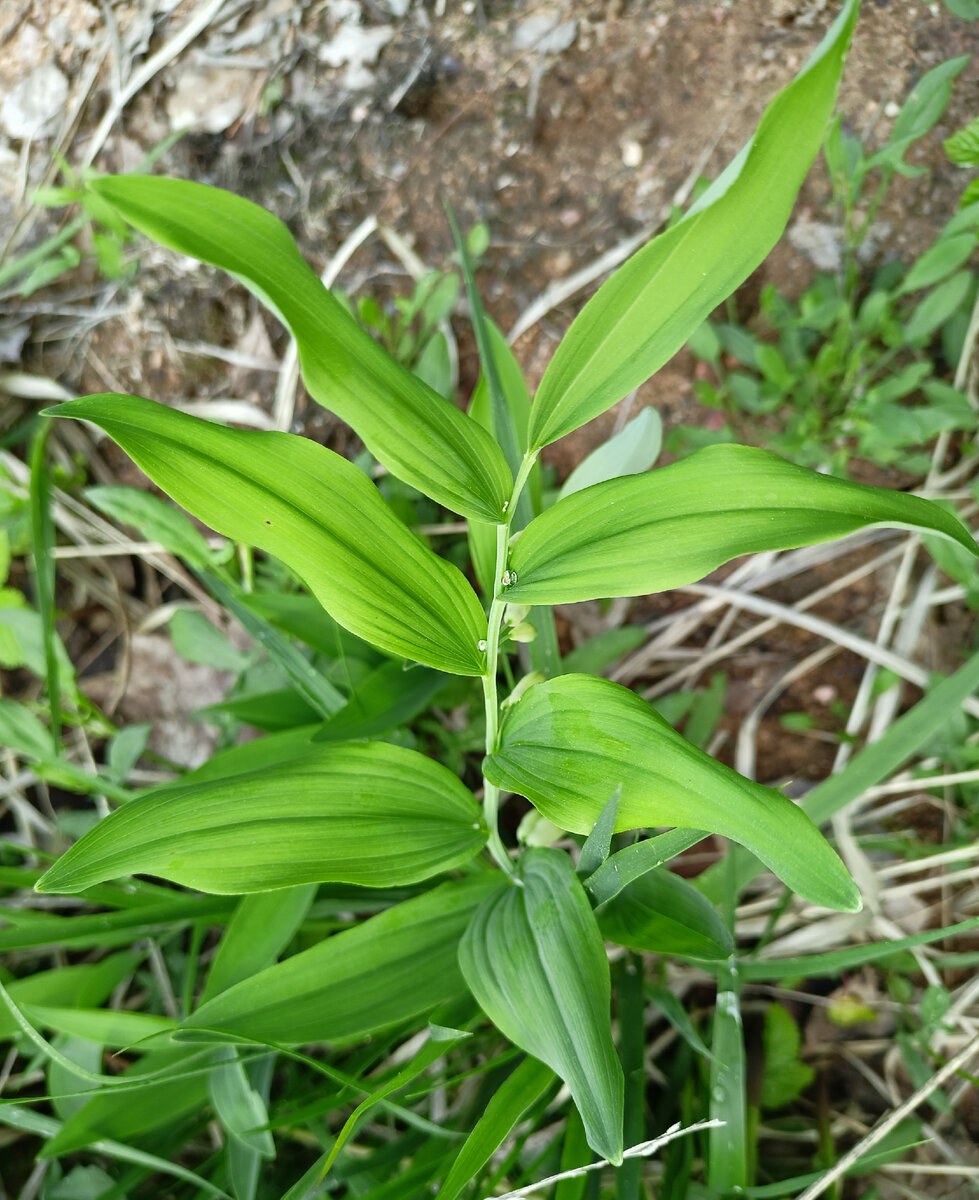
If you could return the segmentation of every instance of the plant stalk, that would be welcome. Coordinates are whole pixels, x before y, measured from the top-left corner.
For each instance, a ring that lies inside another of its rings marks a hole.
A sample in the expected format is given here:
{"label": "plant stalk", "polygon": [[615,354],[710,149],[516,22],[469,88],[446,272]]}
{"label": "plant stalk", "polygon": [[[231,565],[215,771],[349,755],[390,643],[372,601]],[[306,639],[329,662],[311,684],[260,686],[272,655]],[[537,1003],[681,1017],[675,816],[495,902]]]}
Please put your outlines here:
{"label": "plant stalk", "polygon": [[[507,567],[508,544],[511,526],[519,498],[536,460],[536,455],[528,452],[522,460],[506,510],[506,522],[497,525],[496,555],[494,573],[494,593],[488,616],[486,644],[486,669],[483,679],[486,733],[485,738],[485,751],[488,756],[498,749],[500,723],[499,716],[498,677],[500,636],[506,600],[495,593],[502,585],[502,579]],[[483,805],[484,817],[489,828],[488,850],[500,867],[512,875],[515,868],[499,836],[498,817],[500,790],[483,776]]]}

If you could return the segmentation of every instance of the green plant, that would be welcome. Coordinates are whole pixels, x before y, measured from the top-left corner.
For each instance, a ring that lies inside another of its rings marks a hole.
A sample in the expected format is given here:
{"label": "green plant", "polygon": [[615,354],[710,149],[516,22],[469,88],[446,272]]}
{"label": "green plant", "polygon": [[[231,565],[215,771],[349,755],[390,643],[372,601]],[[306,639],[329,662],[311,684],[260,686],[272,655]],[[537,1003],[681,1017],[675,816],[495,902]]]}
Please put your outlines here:
{"label": "green plant", "polygon": [[[539,512],[537,455],[545,445],[609,407],[660,366],[778,238],[829,116],[858,5],[851,0],[805,71],[771,104],[751,145],[687,217],[628,262],[590,301],[559,347],[531,407],[512,358],[484,318],[460,241],[485,381],[473,419],[454,408],[388,355],[320,284],[277,219],[238,197],[181,180],[120,177],[93,181],[94,192],[141,232],[242,278],[293,330],[310,394],[346,418],[389,472],[467,519],[482,602],[464,574],[410,532],[359,468],[300,436],[228,430],[139,397],[92,395],[51,411],[101,426],[173,499],[227,538],[270,554],[305,587],[253,593],[185,519],[115,491],[92,496],[176,547],[263,648],[313,719],[224,752],[178,781],[136,797],[117,784],[118,806],[46,869],[9,875],[48,895],[81,894],[108,914],[31,917],[0,935],[0,947],[86,946],[162,928],[181,976],[172,1015],[97,1008],[135,963],[133,953],[9,983],[0,1020],[44,1066],[56,1118],[8,1105],[0,1120],[43,1137],[49,1159],[92,1146],[129,1166],[130,1176],[95,1180],[105,1196],[160,1170],[202,1193],[252,1197],[270,1181],[290,1199],[314,1194],[323,1179],[355,1196],[459,1195],[476,1177],[495,1187],[492,1157],[527,1112],[539,1119],[562,1080],[575,1105],[537,1160],[518,1166],[524,1182],[587,1162],[591,1151],[620,1166],[618,1196],[640,1195],[633,1146],[646,1140],[641,1029],[646,990],[639,959],[626,952],[614,968],[621,1045],[613,1044],[606,938],[630,950],[665,952],[707,967],[719,985],[709,1047],[659,978],[649,991],[684,1037],[675,1073],[687,1123],[701,1132],[709,1195],[746,1187],[751,1179],[741,982],[840,969],[905,947],[894,943],[815,962],[764,962],[736,951],[731,923],[738,893],[762,863],[813,903],[855,912],[861,899],[843,865],[802,808],[710,759],[630,690],[587,674],[560,671],[550,605],[654,591],[692,581],[739,553],[812,544],[879,522],[931,531],[976,554],[975,542],[954,515],[922,499],[816,475],[758,449],[711,447],[672,467],[596,481]],[[482,691],[484,706],[482,805],[455,771],[386,732],[407,720],[380,718],[420,678]],[[889,747],[809,805],[818,822],[919,744],[976,682],[976,662],[936,690]],[[499,807],[512,792],[577,840],[575,856],[552,845],[506,848]],[[744,847],[693,885],[662,868],[710,830]],[[356,684],[354,705],[319,663],[361,662],[379,680],[380,714]],[[222,1132],[222,1148],[185,1165],[182,1134],[211,1110]],[[419,1097],[471,1083],[459,1121],[439,1124],[419,1111]],[[765,1050],[806,1086],[792,1031],[774,1017]],[[176,634],[186,651],[236,661],[194,620]],[[685,1195],[694,1168],[672,1142],[664,1165],[670,1194]],[[102,1046],[141,1053],[120,1076],[100,1070]],[[367,1156],[343,1153],[367,1122],[388,1120]],[[289,1134],[353,1106],[345,1120],[304,1141]],[[197,975],[209,926],[225,930],[205,974]],[[524,644],[531,668],[500,702],[501,673],[508,685]],[[212,894],[193,895],[127,876],[142,873]],[[516,1049],[500,1051],[473,1000]],[[106,769],[87,777],[88,791],[110,795]],[[277,625],[321,651],[311,662]],[[149,992],[165,991],[158,969],[140,975]],[[294,1047],[328,1042],[329,1060]],[[288,1179],[272,1166],[286,1141]],[[632,843],[622,834],[675,827]],[[45,765],[36,742],[16,749]],[[697,1075],[707,1084],[695,1103],[689,1085]],[[406,1031],[425,1033],[393,1054]],[[582,1195],[568,1178],[558,1195]]]}
{"label": "green plant", "polygon": [[[976,296],[976,277],[966,266],[975,252],[979,210],[967,188],[963,206],[909,270],[898,262],[887,262],[868,281],[862,268],[865,247],[894,175],[917,176],[924,171],[905,162],[906,152],[938,122],[947,105],[953,84],[969,58],[949,59],[925,75],[908,96],[882,149],[872,153],[835,118],[824,149],[833,189],[830,232],[838,235],[836,271],[818,275],[797,300],[789,299],[769,283],[762,291],[756,329],[748,330],[735,320],[705,322],[688,343],[695,356],[709,366],[713,378],[693,384],[700,401],[727,414],[731,423],[710,433],[685,429],[674,434],[674,445],[749,435],[799,463],[845,475],[854,457],[923,475],[931,463],[925,448],[939,433],[974,432],[976,415],[959,385],[948,380],[961,354]],[[970,126],[946,143],[954,160],[966,166],[976,158]]]}

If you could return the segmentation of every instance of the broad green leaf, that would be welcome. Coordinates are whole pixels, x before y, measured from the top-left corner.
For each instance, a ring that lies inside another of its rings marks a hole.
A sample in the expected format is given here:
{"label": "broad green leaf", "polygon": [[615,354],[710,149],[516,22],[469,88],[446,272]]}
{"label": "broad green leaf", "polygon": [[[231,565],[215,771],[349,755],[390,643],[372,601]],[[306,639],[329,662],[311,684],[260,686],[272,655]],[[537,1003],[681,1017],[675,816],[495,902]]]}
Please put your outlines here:
{"label": "broad green leaf", "polygon": [[963,305],[972,285],[974,277],[967,269],[958,272],[927,293],[915,308],[904,328],[905,339],[910,343],[923,343]]}
{"label": "broad green leaf", "polygon": [[445,884],[385,911],[247,979],[205,1003],[182,1024],[187,1033],[199,1040],[205,1030],[219,1030],[233,1036],[291,1044],[359,1038],[423,1015],[442,1002],[464,994],[465,986],[457,964],[458,941],[479,904],[504,883],[501,872],[485,872]]}
{"label": "broad green leaf", "polygon": [[175,611],[170,621],[171,638],[175,649],[187,662],[211,666],[219,670],[240,673],[254,662],[254,655],[238,649],[203,613],[193,609],[180,608]]}
{"label": "broad green leaf", "polygon": [[513,482],[498,446],[465,415],[387,354],[322,284],[299,253],[286,227],[267,211],[229,192],[188,181],[144,176],[108,176],[90,184],[95,193],[110,202],[129,223],[163,245],[219,267],[238,277],[289,327],[297,343],[304,381],[311,396],[351,425],[374,456],[398,476],[447,507],[468,517],[491,521],[500,519]]}
{"label": "broad green leaf", "polygon": [[350,742],[315,748],[296,760],[206,783],[177,784],[158,788],[119,808],[71,847],[37,882],[37,891],[58,893],[77,892],[105,880],[135,873],[148,873],[208,892],[243,893],[327,881],[382,887],[416,882],[469,860],[485,843],[487,832],[472,795],[448,769],[418,752],[381,742]]}
{"label": "broad green leaf", "polygon": [[297,572],[324,607],[349,630],[386,650],[456,674],[481,674],[485,658],[477,643],[485,633],[485,618],[476,596],[460,571],[427,549],[393,514],[369,481],[352,463],[307,439],[286,433],[231,430],[139,397],[108,394],[71,401],[50,410],[51,414],[92,421],[106,431],[160,487],[196,516],[225,535],[276,555]]}
{"label": "broad green leaf", "polygon": [[6,698],[0,698],[0,744],[14,753],[37,759],[46,760],[54,757],[55,752],[50,732],[40,719],[32,713],[24,703]]}
{"label": "broad green leaf", "polygon": [[719,970],[718,975],[718,989],[712,1022],[709,1097],[709,1117],[719,1123],[708,1133],[707,1182],[713,1194],[726,1194],[743,1190],[748,1178],[748,1144],[746,1104],[747,1062],[739,995],[733,970]]}
{"label": "broad green leaf", "polygon": [[871,525],[888,525],[940,533],[979,556],[979,549],[961,522],[936,504],[906,493],[862,485],[809,471],[766,451],[738,445],[716,445],[699,450],[686,459],[648,473],[602,483],[562,500],[533,521],[517,540],[508,560],[518,582],[503,590],[507,601],[519,603],[565,603],[602,597],[646,594],[691,583],[738,555],[767,550],[788,549],[834,539]]}
{"label": "broad green leaf", "polygon": [[802,72],[769,104],[752,139],[689,214],[634,255],[599,290],[575,320],[545,372],[531,413],[530,446],[535,451],[604,411],[660,368],[686,341],[710,312],[756,268],[776,243],[789,218],[796,195],[819,148],[833,105],[846,51],[857,16],[858,0],[850,0]]}
{"label": "broad green leaf", "polygon": [[607,939],[635,950],[707,959],[725,958],[733,952],[734,946],[730,933],[714,907],[690,884],[668,870],[656,869],[641,876],[623,889],[596,912],[602,934]]}
{"label": "broad green leaf", "polygon": [[484,760],[485,776],[497,786],[526,796],[548,819],[571,832],[588,833],[607,801],[609,786],[622,785],[616,828],[620,830],[669,825],[718,833],[748,847],[792,889],[814,903],[847,911],[860,909],[860,895],[838,857],[804,813],[779,792],[748,780],[689,744],[642,699],[621,685],[597,678],[572,674],[532,686],[504,718],[499,750]]}
{"label": "broad green leaf", "polygon": [[979,19],[979,0],[944,0],[945,5],[948,10],[961,19],[970,21]]}
{"label": "broad green leaf", "polygon": [[121,523],[133,526],[149,540],[158,542],[172,553],[181,557],[193,566],[206,567],[212,564],[215,554],[203,536],[184,513],[157,495],[139,488],[120,486],[95,486],[85,489],[84,496],[96,509]]}
{"label": "broad green leaf", "polygon": [[951,237],[941,237],[914,262],[899,289],[898,294],[903,294],[922,288],[931,287],[956,271],[970,258],[977,248],[977,240],[974,232],[970,231]]}
{"label": "broad green leaf", "polygon": [[659,455],[662,439],[662,421],[656,409],[649,405],[616,434],[589,454],[571,473],[559,491],[559,498],[563,498],[599,482],[644,472],[651,468]]}
{"label": "broad green leaf", "polygon": [[521,1117],[545,1092],[554,1080],[554,1072],[535,1058],[527,1057],[511,1073],[495,1092],[459,1152],[438,1192],[439,1200],[455,1200],[503,1143]]}
{"label": "broad green leaf", "polygon": [[566,1082],[583,1120],[592,1149],[614,1163],[622,1160],[624,1076],[611,1039],[609,967],[595,918],[568,856],[559,850],[531,849],[522,854],[519,886],[509,886],[487,899],[476,913],[461,943],[459,956],[463,974],[478,1003],[502,1033],[523,1050],[546,1064]]}
{"label": "broad green leaf", "polygon": [[955,80],[969,63],[970,57],[965,55],[946,60],[923,75],[909,93],[895,121],[888,144],[867,161],[867,169],[879,166],[891,167],[904,173],[917,175],[924,172],[922,168],[910,168],[902,161],[908,148],[936,124],[946,109]]}

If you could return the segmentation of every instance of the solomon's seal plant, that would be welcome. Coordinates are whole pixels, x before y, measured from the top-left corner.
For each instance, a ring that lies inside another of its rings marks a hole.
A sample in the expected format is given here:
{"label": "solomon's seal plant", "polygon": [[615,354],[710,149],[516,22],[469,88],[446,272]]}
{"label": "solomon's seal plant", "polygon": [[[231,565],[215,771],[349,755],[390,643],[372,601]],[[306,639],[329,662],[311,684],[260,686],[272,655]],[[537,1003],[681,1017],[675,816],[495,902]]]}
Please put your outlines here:
{"label": "solomon's seal plant", "polygon": [[[752,140],[683,219],[636,254],[592,297],[557,350],[531,404],[506,347],[471,295],[485,378],[469,415],[454,407],[389,355],[321,284],[278,219],[236,195],[190,182],[150,177],[99,177],[90,186],[124,221],[162,244],[228,271],[266,303],[294,335],[308,393],[348,422],[386,470],[466,519],[481,597],[460,569],[436,555],[396,516],[364,473],[329,450],[293,434],[229,430],[139,397],[94,394],[49,411],[98,425],[173,499],[214,530],[285,562],[337,622],[387,655],[482,682],[486,726],[481,803],[450,769],[413,749],[379,740],[336,740],[313,728],[225,753],[199,772],[123,804],[72,846],[38,881],[40,892],[73,893],[137,871],[216,894],[242,894],[252,921],[295,930],[317,884],[409,889],[406,898],[371,905],[374,915],[279,962],[281,938],[239,970],[219,955],[197,1005],[178,1023],[166,1055],[211,1053],[230,1089],[238,1056],[247,1046],[340,1042],[435,1020],[419,1071],[463,1033],[444,1025],[478,1020],[472,1001],[529,1058],[507,1080],[475,1143],[447,1149],[431,1170],[445,1197],[459,1195],[519,1117],[558,1076],[568,1087],[590,1148],[613,1164],[623,1162],[624,1079],[610,1020],[610,971],[603,940],[688,956],[715,969],[720,989],[711,1093],[728,1123],[711,1128],[708,1173],[715,1191],[745,1184],[746,1170],[738,1114],[739,983],[732,933],[703,891],[663,869],[664,862],[712,831],[740,844],[798,894],[817,905],[855,912],[861,897],[839,858],[808,817],[782,794],[741,777],[687,742],[638,695],[605,679],[561,672],[550,605],[644,593],[692,582],[736,555],[826,541],[875,523],[942,534],[975,554],[973,539],[954,516],[924,499],[817,475],[757,448],[712,446],[664,469],[594,482],[540,512],[539,456],[542,448],[606,410],[657,370],[774,246],[825,131],[858,9],[849,0],[811,61],[767,109]],[[498,811],[511,793],[525,798],[561,830],[587,837],[577,858],[551,846],[509,850],[499,832]],[[503,705],[498,680],[510,663],[510,630],[527,645],[533,676]],[[267,1156],[271,1138],[260,1114],[247,1121],[253,1153]],[[351,1130],[350,1122],[295,1195],[322,1178]],[[612,852],[615,833],[671,828]],[[328,690],[311,688],[325,724],[339,705]]]}

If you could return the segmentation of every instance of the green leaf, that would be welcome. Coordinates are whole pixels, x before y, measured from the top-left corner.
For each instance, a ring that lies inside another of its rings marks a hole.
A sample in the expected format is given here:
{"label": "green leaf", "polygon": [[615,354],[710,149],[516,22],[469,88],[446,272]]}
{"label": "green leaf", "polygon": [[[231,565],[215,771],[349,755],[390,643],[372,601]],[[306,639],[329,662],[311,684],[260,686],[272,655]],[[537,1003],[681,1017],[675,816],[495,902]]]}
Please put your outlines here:
{"label": "green leaf", "polygon": [[970,62],[970,56],[966,55],[944,61],[921,77],[908,95],[895,121],[888,144],[868,161],[867,167],[888,166],[913,174],[921,173],[918,169],[909,169],[903,162],[903,156],[912,143],[926,134],[940,119],[949,101],[954,81]]}
{"label": "green leaf", "polygon": [[596,872],[608,859],[615,825],[621,791],[621,787],[617,786],[606,803],[581,849],[576,870],[578,876],[588,887],[588,878]]}
{"label": "green leaf", "polygon": [[158,542],[171,552],[195,566],[206,567],[212,563],[215,554],[203,536],[184,513],[160,497],[142,489],[122,486],[94,486],[85,489],[84,496],[95,508],[119,522],[135,527],[148,540]]}
{"label": "green leaf", "polygon": [[219,944],[209,969],[201,1003],[273,964],[295,935],[306,916],[317,889],[314,884],[247,895],[242,898]]}
{"label": "green leaf", "polygon": [[436,672],[416,667],[406,671],[400,662],[387,662],[368,674],[356,687],[347,704],[329,718],[314,737],[314,741],[331,741],[375,736],[397,726],[405,724],[424,711],[447,682],[445,676]]}
{"label": "green leaf", "polygon": [[381,913],[247,979],[208,1001],[182,1023],[185,1036],[206,1040],[208,1030],[220,1030],[232,1036],[291,1044],[359,1038],[423,1015],[443,1002],[464,994],[465,987],[457,962],[458,941],[479,904],[503,884],[502,873],[494,870],[447,883]]}
{"label": "green leaf", "polygon": [[897,293],[903,294],[922,288],[930,287],[944,279],[962,266],[971,257],[977,246],[976,233],[970,231],[951,237],[941,237],[918,258],[909,271]]}
{"label": "green leaf", "polygon": [[[945,140],[943,144],[946,154],[952,162],[962,166],[975,167],[979,166],[979,117],[973,119],[970,123]],[[976,11],[979,16],[979,0],[976,0]]]}
{"label": "green leaf", "polygon": [[637,417],[627,423],[619,432],[589,454],[571,473],[560,490],[558,498],[563,498],[598,482],[643,472],[651,468],[659,455],[662,441],[662,422],[656,409],[650,406],[643,409]]}
{"label": "green leaf", "polygon": [[833,106],[845,54],[857,16],[858,0],[850,0],[802,72],[769,104],[752,139],[684,219],[636,253],[597,292],[575,320],[544,374],[531,415],[530,446],[535,451],[604,411],[655,372],[685,343],[711,311],[757,267],[780,237],[790,215],[796,194],[819,148]]}
{"label": "green leaf", "polygon": [[634,843],[616,852],[584,882],[596,907],[610,900],[633,882],[648,872],[656,869],[672,858],[693,846],[708,836],[704,831],[678,828]]}
{"label": "green leaf", "polygon": [[460,571],[427,549],[392,513],[374,487],[353,464],[308,439],[285,433],[231,430],[139,397],[106,394],[70,401],[49,411],[53,414],[92,421],[106,431],[160,487],[196,516],[225,535],[276,555],[300,575],[323,606],[349,630],[386,650],[456,674],[482,674],[485,657],[477,645],[485,630],[485,618],[476,596]]}
{"label": "green leaf", "polygon": [[15,753],[44,761],[54,758],[55,752],[50,731],[22,702],[0,697],[0,744]]}
{"label": "green leaf", "polygon": [[603,937],[635,950],[705,959],[727,958],[733,951],[734,944],[730,934],[714,907],[690,883],[666,869],[657,869],[642,875],[596,911]]}
{"label": "green leaf", "polygon": [[761,1107],[768,1109],[781,1108],[795,1100],[811,1083],[815,1074],[812,1068],[800,1060],[799,1054],[801,1039],[797,1025],[786,1009],[777,1003],[770,1003],[766,1009],[763,1036],[764,1058],[764,1072],[761,1089]]}
{"label": "green leaf", "polygon": [[208,1075],[209,1094],[212,1106],[223,1127],[237,1142],[262,1158],[271,1159],[275,1157],[275,1146],[271,1132],[266,1128],[269,1118],[266,1106],[258,1092],[254,1089],[234,1047],[219,1047],[216,1053],[222,1060]]}
{"label": "green leaf", "polygon": [[532,686],[504,718],[499,751],[484,760],[484,774],[495,785],[526,796],[548,819],[571,832],[588,833],[607,801],[609,787],[622,783],[617,830],[668,825],[719,833],[748,847],[792,889],[812,902],[847,911],[860,909],[860,896],[842,863],[803,812],[779,792],[745,779],[689,744],[642,699],[617,683],[586,676],[565,676]]}
{"label": "green leaf", "polygon": [[325,288],[300,255],[286,227],[270,213],[229,192],[188,181],[144,176],[107,176],[92,182],[91,189],[113,205],[130,224],[164,245],[230,272],[253,291],[290,329],[297,342],[304,381],[311,396],[351,425],[374,456],[396,475],[465,517],[499,521],[513,481],[497,445],[459,410],[388,355]]}
{"label": "green leaf", "polygon": [[75,844],[38,880],[37,891],[69,894],[121,875],[148,873],[209,892],[241,894],[328,880],[379,887],[416,882],[470,859],[485,843],[487,832],[472,795],[450,771],[420,753],[389,744],[349,742],[315,749],[297,760],[211,782],[171,785],[153,790],[112,813]]}
{"label": "green leaf", "polygon": [[438,1193],[440,1200],[456,1200],[470,1180],[474,1178],[505,1140],[524,1113],[543,1095],[554,1079],[554,1071],[530,1056],[522,1061],[493,1094],[453,1163]]}
{"label": "green leaf", "polygon": [[923,343],[964,304],[973,281],[972,273],[966,270],[956,273],[926,294],[913,311],[904,328],[905,339],[910,343]]}
{"label": "green leaf", "polygon": [[188,662],[211,666],[219,670],[240,673],[254,661],[254,656],[235,647],[224,633],[216,628],[204,614],[196,610],[180,608],[175,611],[170,621],[171,638],[177,652]]}
{"label": "green leaf", "polygon": [[945,7],[952,13],[962,19],[970,21],[979,19],[979,0],[944,0]]}
{"label": "green leaf", "polygon": [[959,520],[932,502],[901,492],[856,484],[800,468],[769,452],[745,446],[719,445],[701,449],[686,459],[648,473],[598,484],[561,501],[534,520],[516,541],[508,560],[518,582],[504,589],[506,600],[518,603],[565,603],[602,597],[646,594],[693,582],[736,556],[763,550],[787,549],[829,540],[877,523],[942,533],[978,555],[976,544]]}
{"label": "green leaf", "polygon": [[622,1161],[624,1077],[611,1039],[609,968],[599,931],[584,891],[565,852],[533,848],[522,855],[519,885],[507,887],[486,900],[474,917],[460,947],[460,961],[465,979],[479,1004],[501,1032],[522,1049],[547,1065],[566,1082],[585,1124],[589,1143],[596,1152],[615,1163]]}

